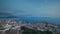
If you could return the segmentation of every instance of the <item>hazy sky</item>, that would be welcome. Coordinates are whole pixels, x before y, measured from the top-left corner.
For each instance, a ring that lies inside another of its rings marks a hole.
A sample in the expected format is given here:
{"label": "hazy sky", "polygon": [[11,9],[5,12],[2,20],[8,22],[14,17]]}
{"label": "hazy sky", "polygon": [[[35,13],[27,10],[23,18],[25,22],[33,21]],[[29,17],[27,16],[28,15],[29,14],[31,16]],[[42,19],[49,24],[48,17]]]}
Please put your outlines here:
{"label": "hazy sky", "polygon": [[41,17],[60,17],[60,0],[0,0],[0,12],[5,12],[10,13],[16,16],[21,16],[19,15],[28,16],[39,17],[43,16]]}

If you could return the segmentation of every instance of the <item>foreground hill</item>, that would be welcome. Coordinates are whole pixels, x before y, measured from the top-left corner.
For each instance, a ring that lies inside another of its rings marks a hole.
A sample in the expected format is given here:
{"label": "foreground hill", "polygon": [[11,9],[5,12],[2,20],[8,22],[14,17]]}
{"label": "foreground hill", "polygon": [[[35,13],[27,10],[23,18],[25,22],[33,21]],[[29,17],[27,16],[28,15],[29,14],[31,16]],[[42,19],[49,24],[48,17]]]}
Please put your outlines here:
{"label": "foreground hill", "polygon": [[22,31],[23,29],[23,34],[54,34],[52,32],[48,31],[42,31],[31,29],[30,29],[26,27],[22,26],[21,29]]}

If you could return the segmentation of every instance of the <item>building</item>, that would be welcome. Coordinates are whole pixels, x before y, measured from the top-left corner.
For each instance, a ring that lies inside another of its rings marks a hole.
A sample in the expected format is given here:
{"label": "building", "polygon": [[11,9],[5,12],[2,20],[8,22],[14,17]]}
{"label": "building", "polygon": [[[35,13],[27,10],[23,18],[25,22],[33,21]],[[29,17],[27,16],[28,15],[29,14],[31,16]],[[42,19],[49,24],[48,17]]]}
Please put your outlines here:
{"label": "building", "polygon": [[2,25],[4,24],[0,25],[0,34],[21,34],[22,33],[20,29],[20,26],[13,26],[8,24],[4,25]]}

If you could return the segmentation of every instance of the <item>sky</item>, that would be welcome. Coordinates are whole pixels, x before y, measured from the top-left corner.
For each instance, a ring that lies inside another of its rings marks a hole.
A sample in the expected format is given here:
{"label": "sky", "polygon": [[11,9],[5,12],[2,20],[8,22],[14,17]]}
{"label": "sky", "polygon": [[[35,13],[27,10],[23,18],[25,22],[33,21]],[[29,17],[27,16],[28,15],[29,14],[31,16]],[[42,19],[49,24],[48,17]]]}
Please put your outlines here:
{"label": "sky", "polygon": [[[47,17],[56,18],[60,18],[60,0],[0,0],[0,13],[7,13],[20,17],[21,16],[34,17]],[[2,14],[1,16],[3,16]]]}

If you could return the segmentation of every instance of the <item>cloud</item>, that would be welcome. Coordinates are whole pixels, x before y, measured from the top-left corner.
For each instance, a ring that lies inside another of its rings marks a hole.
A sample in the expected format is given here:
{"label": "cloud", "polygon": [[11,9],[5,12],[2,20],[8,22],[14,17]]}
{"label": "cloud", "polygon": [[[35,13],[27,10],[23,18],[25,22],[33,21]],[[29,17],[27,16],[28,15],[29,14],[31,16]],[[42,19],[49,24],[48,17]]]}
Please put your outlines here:
{"label": "cloud", "polygon": [[54,0],[45,0],[47,1],[43,0],[39,0],[41,1],[36,0],[32,1],[34,0],[29,1],[29,0],[28,1],[26,0],[22,1],[24,0],[9,0],[7,1],[1,1],[3,2],[3,6],[0,8],[4,9],[1,11],[4,12],[10,13],[17,16],[18,14],[18,16],[23,15],[28,15],[40,17],[38,16],[45,16],[43,17],[47,16],[54,17],[59,17],[60,15],[60,8],[59,10],[60,6],[60,3],[59,5],[60,1]]}

